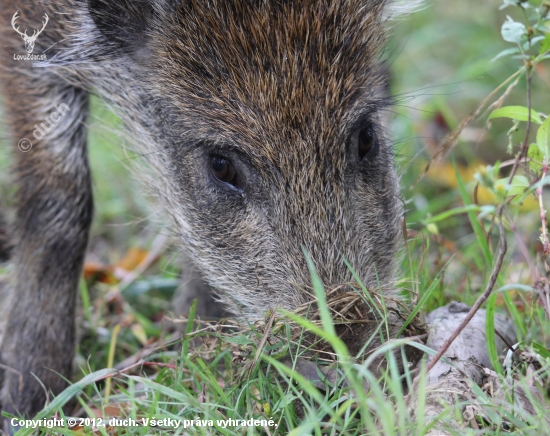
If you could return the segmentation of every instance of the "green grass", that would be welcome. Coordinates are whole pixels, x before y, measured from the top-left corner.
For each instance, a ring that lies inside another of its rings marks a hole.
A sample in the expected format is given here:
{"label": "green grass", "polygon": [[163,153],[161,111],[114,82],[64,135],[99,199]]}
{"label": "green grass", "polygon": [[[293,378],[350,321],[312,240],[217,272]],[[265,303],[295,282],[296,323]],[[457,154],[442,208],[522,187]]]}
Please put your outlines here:
{"label": "green grass", "polygon": [[[270,332],[284,340],[286,324],[290,321],[325,340],[340,355],[338,369],[344,382],[326,383],[320,388],[291,368],[301,356],[301,351],[289,351],[290,367],[273,357],[267,349],[257,355],[258,339],[266,332],[255,328],[229,334],[218,331],[213,347],[197,348],[189,344],[191,340],[205,334],[192,334],[194,308],[190,314],[186,337],[179,352],[160,350],[145,360],[157,362],[158,367],[147,375],[148,366],[137,366],[140,376],[104,369],[88,374],[60,395],[38,415],[37,419],[50,417],[77,394],[82,410],[90,417],[102,410],[105,417],[112,416],[113,407],[127,419],[137,423],[118,427],[125,434],[222,434],[226,435],[259,434],[288,434],[293,435],[316,434],[349,435],[372,434],[388,435],[425,434],[435,424],[423,421],[425,388],[423,377],[413,386],[410,370],[401,375],[393,352],[404,342],[388,343],[376,352],[385,356],[388,362],[387,370],[377,377],[366,368],[377,356],[372,354],[364,364],[355,362],[336,333],[324,299],[325,291],[313,270],[314,291],[320,306],[321,322],[316,324],[290,313],[272,325]],[[515,432],[546,434],[542,424],[547,412],[543,403],[532,415],[509,405],[494,405],[485,392],[474,388],[489,421],[483,423],[489,434],[500,434],[502,425],[511,425]],[[437,425],[453,434],[474,434],[473,430],[453,429],[452,422],[462,422],[461,408],[464,404],[457,402],[456,408],[451,404],[441,414]],[[272,424],[262,427],[235,425],[234,421],[247,421],[251,419],[263,420]],[[112,377],[116,389],[107,400],[104,385],[106,377]],[[411,407],[405,392],[417,393],[420,397]],[[96,434],[108,434],[113,429],[99,427]],[[166,423],[160,428],[150,426],[151,420]],[[74,434],[69,430],[55,429],[58,434]],[[32,430],[21,430],[20,435],[30,434]],[[49,435],[54,430],[43,430]],[[111,411],[105,409],[109,403]]]}

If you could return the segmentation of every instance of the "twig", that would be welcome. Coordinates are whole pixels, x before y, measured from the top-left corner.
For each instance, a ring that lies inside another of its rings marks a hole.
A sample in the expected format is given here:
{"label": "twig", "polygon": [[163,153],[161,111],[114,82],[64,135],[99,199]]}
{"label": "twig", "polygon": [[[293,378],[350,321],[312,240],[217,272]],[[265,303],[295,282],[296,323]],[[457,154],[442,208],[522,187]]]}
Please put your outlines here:
{"label": "twig", "polygon": [[[453,342],[468,324],[483,304],[489,297],[491,294],[499,274],[507,249],[507,244],[505,230],[502,221],[499,216],[500,241],[500,245],[496,263],[494,267],[489,281],[484,292],[477,300],[459,326],[455,330],[452,335],[448,338],[431,361],[428,364],[426,368],[426,372],[429,372],[441,358]],[[497,211],[497,215],[502,215],[503,206],[501,205]]]}
{"label": "twig", "polygon": [[[152,362],[141,360],[125,368],[112,373],[97,379],[95,382],[106,380],[108,381],[112,378],[116,376],[130,371],[131,369],[142,366],[149,366],[163,368],[167,368],[175,370],[179,368],[174,364],[165,363],[157,362]],[[187,370],[183,369],[183,372],[188,373],[190,372]]]}
{"label": "twig", "polygon": [[[523,67],[508,78],[488,95],[473,112],[466,116],[460,123],[458,127],[444,138],[437,151],[427,164],[423,171],[411,186],[410,189],[413,189],[427,173],[429,171],[431,164],[444,155],[457,143],[461,133],[471,122],[479,117],[482,111],[485,112],[501,105],[503,100],[509,95],[511,91],[517,84],[520,77],[523,72]],[[501,97],[490,105],[485,111],[483,110],[487,104],[496,93],[504,86],[509,83],[513,79],[517,79],[509,85]]]}
{"label": "twig", "polygon": [[258,346],[257,351],[250,368],[251,372],[255,366],[269,337],[274,320],[277,312],[274,309],[273,311],[266,326],[264,334]]}

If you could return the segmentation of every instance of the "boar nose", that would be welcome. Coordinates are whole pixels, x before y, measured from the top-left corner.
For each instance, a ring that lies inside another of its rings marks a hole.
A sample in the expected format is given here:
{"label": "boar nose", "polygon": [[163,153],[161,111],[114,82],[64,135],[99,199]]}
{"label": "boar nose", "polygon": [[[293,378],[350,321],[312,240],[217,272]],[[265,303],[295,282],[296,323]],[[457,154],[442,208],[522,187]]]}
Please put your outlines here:
{"label": "boar nose", "polygon": [[303,285],[310,286],[311,282],[310,272],[305,260],[305,252],[310,256],[324,285],[333,285],[339,283],[347,277],[346,270],[342,257],[346,245],[345,236],[345,220],[338,216],[337,207],[328,207],[322,211],[322,215],[314,213],[292,220],[295,224],[291,232],[290,242],[292,246],[286,251],[292,254],[293,262],[299,270],[298,276]]}

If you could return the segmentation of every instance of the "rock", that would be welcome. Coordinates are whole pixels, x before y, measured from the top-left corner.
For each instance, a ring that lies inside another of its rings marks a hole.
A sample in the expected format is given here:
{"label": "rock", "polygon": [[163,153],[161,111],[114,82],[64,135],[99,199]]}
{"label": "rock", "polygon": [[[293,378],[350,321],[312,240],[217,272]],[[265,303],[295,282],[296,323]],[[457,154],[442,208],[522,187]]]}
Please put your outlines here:
{"label": "rock", "polygon": [[[461,333],[451,345],[445,354],[446,361],[442,359],[436,364],[428,374],[427,385],[433,385],[438,383],[441,376],[447,375],[453,366],[480,385],[485,375],[483,368],[492,368],[487,349],[485,333],[486,313],[485,309],[480,309]],[[437,309],[427,315],[426,320],[429,330],[429,334],[426,345],[433,350],[438,350],[466,317],[470,307],[462,303],[452,302],[445,306]],[[504,316],[495,314],[496,343],[497,351],[501,353],[505,352],[508,348],[516,343],[516,336],[513,324]]]}

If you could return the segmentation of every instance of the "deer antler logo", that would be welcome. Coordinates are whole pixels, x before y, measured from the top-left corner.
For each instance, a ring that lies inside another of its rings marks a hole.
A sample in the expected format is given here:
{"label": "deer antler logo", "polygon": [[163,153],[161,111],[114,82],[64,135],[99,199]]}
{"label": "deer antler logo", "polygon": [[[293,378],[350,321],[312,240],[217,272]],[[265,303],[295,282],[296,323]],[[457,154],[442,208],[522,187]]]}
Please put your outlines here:
{"label": "deer antler logo", "polygon": [[19,16],[19,11],[17,11],[13,16],[11,23],[14,30],[19,33],[24,41],[26,50],[28,54],[32,54],[33,50],[34,50],[35,42],[37,38],[42,32],[46,26],[49,20],[48,15],[44,13],[44,19],[42,28],[39,30],[33,30],[33,34],[31,36],[27,35],[27,29],[23,32],[19,31],[19,26],[16,27],[16,21]]}

